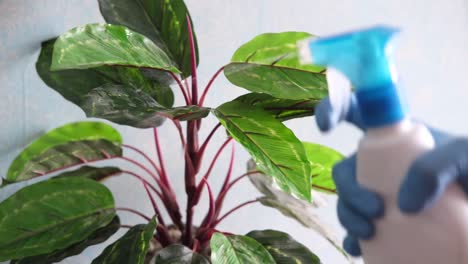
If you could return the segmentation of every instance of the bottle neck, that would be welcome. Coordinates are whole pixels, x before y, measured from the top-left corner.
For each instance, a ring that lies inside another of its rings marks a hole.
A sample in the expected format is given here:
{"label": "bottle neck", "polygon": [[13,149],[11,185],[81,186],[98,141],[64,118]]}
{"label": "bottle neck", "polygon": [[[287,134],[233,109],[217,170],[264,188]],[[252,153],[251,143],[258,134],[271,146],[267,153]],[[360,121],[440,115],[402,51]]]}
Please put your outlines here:
{"label": "bottle neck", "polygon": [[360,113],[366,128],[375,128],[387,126],[398,122],[402,120],[406,117],[406,112],[402,104],[396,87],[393,83],[389,83],[389,84],[376,87],[361,89],[358,88],[356,94]]}

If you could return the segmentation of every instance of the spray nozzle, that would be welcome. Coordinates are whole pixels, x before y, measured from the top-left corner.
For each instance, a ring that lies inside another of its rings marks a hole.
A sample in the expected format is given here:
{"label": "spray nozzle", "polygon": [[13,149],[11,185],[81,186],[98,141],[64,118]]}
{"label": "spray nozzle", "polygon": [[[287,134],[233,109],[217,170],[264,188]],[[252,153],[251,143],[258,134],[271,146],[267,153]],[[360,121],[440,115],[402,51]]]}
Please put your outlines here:
{"label": "spray nozzle", "polygon": [[[391,41],[399,30],[392,27],[379,26],[351,32],[334,36],[304,41],[298,44],[301,61],[327,67],[327,73],[335,76],[326,76],[330,80],[338,78],[343,79],[334,69],[342,73],[350,81],[356,92],[359,107],[365,123],[369,126],[379,126],[394,122],[404,117],[404,113],[399,101],[395,85],[397,77],[390,56],[392,49]],[[329,90],[333,107],[346,107],[341,101],[349,99],[350,85],[340,81],[339,85],[329,82]],[[339,109],[344,111],[348,109]]]}

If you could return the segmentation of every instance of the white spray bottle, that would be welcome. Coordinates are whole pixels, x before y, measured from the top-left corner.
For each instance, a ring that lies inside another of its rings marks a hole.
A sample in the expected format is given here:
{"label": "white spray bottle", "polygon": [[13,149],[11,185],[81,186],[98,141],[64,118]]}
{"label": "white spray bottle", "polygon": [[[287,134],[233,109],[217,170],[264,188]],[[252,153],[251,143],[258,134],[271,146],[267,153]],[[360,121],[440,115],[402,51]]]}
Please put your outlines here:
{"label": "white spray bottle", "polygon": [[[313,39],[299,45],[301,59],[317,65],[321,65],[337,70],[345,75],[354,87],[360,113],[367,131],[359,144],[357,155],[357,177],[360,184],[376,192],[383,198],[385,206],[385,215],[376,222],[376,232],[374,237],[370,240],[360,242],[365,264],[468,264],[468,202],[464,193],[456,184],[451,185],[439,200],[429,209],[414,215],[406,215],[399,210],[397,200],[400,186],[410,166],[416,158],[434,147],[434,140],[426,127],[409,119],[398,95],[396,72],[390,57],[392,50],[391,40],[398,31],[391,27],[380,26],[326,38]],[[349,101],[349,91],[329,91],[333,107],[343,107],[343,103]]]}

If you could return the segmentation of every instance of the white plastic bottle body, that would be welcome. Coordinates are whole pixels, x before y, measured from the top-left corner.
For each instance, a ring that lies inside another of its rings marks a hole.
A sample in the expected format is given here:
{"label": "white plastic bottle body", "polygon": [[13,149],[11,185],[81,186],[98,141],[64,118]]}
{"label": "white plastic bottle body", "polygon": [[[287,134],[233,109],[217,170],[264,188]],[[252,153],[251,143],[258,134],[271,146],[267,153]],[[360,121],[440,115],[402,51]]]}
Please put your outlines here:
{"label": "white plastic bottle body", "polygon": [[417,214],[409,215],[403,213],[399,210],[397,200],[400,186],[407,173],[409,167],[416,158],[434,147],[434,141],[427,128],[422,125],[404,120],[396,124],[380,128],[369,130],[359,144],[357,156],[357,175],[359,183],[371,190],[375,191],[384,199],[385,207],[385,212],[383,217],[376,221],[376,232],[374,237],[370,240],[360,242],[364,260],[366,264],[468,264],[468,202],[465,194],[458,185],[452,183],[441,198],[436,201],[433,207]]}

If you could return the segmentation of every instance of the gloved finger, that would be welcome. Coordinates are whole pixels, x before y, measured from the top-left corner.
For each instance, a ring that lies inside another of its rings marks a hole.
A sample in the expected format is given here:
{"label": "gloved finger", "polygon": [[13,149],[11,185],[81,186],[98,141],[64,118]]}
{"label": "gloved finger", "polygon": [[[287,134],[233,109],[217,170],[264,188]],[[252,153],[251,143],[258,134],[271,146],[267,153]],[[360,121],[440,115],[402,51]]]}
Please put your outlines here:
{"label": "gloved finger", "polygon": [[356,178],[356,156],[355,154],[350,157],[342,161],[334,166],[332,173],[339,197],[345,202],[347,206],[357,213],[369,219],[374,219],[383,215],[384,209],[384,205],[383,201],[379,195],[359,185]]}
{"label": "gloved finger", "polygon": [[405,179],[402,183],[399,193],[398,201],[400,209],[404,212],[409,213],[416,213],[431,206],[443,193],[448,185],[458,179],[464,188],[468,187],[468,139],[462,138],[453,140],[419,157],[411,166]]}
{"label": "gloved finger", "polygon": [[358,257],[362,255],[362,254],[358,239],[357,238],[353,236],[348,234],[345,238],[343,242],[343,246],[344,250],[354,257]]}
{"label": "gloved finger", "polygon": [[354,211],[349,207],[345,203],[342,199],[338,200],[337,212],[340,222],[350,234],[351,234],[362,239],[369,239],[373,236],[375,232],[375,228],[372,221],[362,216]]}
{"label": "gloved finger", "polygon": [[350,98],[349,110],[346,112],[342,109],[333,109],[329,97],[322,100],[317,106],[315,111],[316,121],[318,126],[320,130],[324,132],[329,131],[338,125],[340,122],[345,120],[363,130],[363,123],[359,111],[356,98],[353,93]]}

